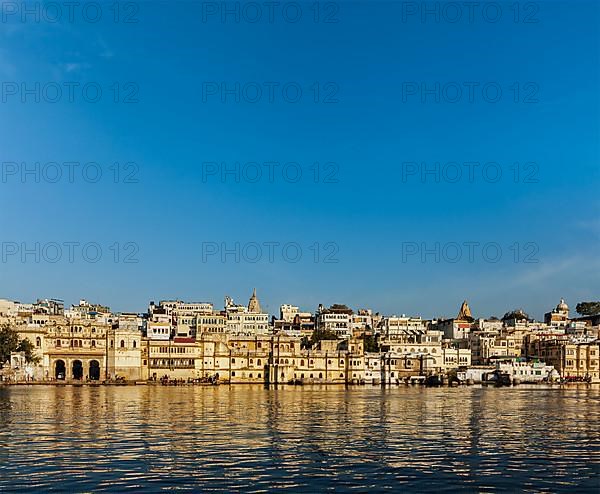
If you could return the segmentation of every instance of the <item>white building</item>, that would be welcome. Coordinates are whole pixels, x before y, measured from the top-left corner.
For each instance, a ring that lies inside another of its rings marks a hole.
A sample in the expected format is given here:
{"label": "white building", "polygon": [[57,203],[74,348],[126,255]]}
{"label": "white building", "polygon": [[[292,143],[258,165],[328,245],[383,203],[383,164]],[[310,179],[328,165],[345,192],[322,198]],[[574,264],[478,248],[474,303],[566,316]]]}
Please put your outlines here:
{"label": "white building", "polygon": [[289,323],[293,322],[296,315],[299,314],[299,307],[288,304],[282,304],[280,307],[280,320],[282,320]]}
{"label": "white building", "polygon": [[512,379],[517,379],[522,383],[538,383],[544,381],[552,381],[557,379],[561,376],[552,365],[547,365],[543,362],[529,362],[516,360],[514,361],[499,362],[496,367],[500,372],[508,374]]}
{"label": "white building", "polygon": [[396,339],[404,337],[407,334],[420,332],[421,333],[427,331],[427,322],[422,320],[421,317],[408,317],[404,314],[401,316],[395,316],[395,315],[383,318],[380,325],[382,336],[387,339]]}
{"label": "white building", "polygon": [[226,318],[226,332],[232,334],[253,336],[269,334],[269,315],[262,312],[260,304],[256,294],[255,288],[249,302],[248,307],[240,305],[236,305],[230,297],[226,297],[225,306]]}
{"label": "white building", "polygon": [[171,323],[160,322],[148,321],[147,326],[147,337],[152,340],[157,340],[168,341],[171,337]]}
{"label": "white building", "polygon": [[333,304],[330,308],[325,308],[320,304],[316,317],[316,329],[320,331],[327,331],[335,333],[338,338],[345,339],[352,337],[352,321],[353,311],[344,305]]}

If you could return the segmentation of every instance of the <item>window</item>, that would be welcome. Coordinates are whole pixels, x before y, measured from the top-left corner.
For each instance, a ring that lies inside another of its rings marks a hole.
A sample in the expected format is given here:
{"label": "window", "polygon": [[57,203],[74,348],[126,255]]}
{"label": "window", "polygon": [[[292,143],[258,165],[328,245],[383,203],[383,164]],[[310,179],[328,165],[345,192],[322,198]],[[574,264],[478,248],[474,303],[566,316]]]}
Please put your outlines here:
{"label": "window", "polygon": [[41,347],[41,339],[42,338],[38,337],[36,339],[36,347]]}
{"label": "window", "polygon": [[91,340],[91,347],[94,348],[96,347],[96,342],[95,340]]}
{"label": "window", "polygon": [[133,345],[134,350],[137,346],[137,343],[134,339],[133,344]]}
{"label": "window", "polygon": [[123,340],[121,340],[120,345],[121,348],[125,348],[125,341]]}

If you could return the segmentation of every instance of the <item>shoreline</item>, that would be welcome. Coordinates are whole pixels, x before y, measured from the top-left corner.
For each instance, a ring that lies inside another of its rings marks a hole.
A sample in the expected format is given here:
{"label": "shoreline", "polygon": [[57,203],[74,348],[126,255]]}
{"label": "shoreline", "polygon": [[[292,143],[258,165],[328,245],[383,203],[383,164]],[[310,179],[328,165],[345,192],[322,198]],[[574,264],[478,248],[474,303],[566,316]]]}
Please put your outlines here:
{"label": "shoreline", "polygon": [[64,387],[107,387],[122,386],[129,387],[133,386],[172,387],[215,387],[246,386],[281,387],[290,387],[294,388],[324,386],[349,387],[394,388],[411,388],[415,387],[432,388],[468,388],[472,387],[493,388],[503,387],[501,388],[538,387],[545,387],[558,388],[574,386],[600,386],[600,383],[575,382],[553,383],[521,383],[514,385],[499,386],[487,383],[480,383],[453,385],[446,384],[434,386],[418,383],[394,383],[385,385],[366,383],[322,382],[302,383],[304,384],[282,383],[240,382],[226,382],[214,384],[208,383],[181,383],[163,384],[159,382],[145,381],[105,382],[37,382],[0,382],[0,388],[6,387],[31,386]]}

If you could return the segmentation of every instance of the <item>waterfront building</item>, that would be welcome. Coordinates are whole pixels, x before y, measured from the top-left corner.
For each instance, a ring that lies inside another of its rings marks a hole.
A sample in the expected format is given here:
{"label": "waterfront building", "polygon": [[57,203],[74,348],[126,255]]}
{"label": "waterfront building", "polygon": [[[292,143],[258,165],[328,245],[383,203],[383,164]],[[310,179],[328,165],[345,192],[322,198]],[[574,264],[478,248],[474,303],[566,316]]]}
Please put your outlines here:
{"label": "waterfront building", "polygon": [[528,333],[520,329],[508,328],[489,331],[474,331],[470,334],[468,339],[471,352],[471,357],[473,364],[480,365],[484,365],[489,364],[491,359],[498,357],[516,357],[525,356],[525,337]]}
{"label": "waterfront building", "polygon": [[199,359],[201,355],[201,351],[194,338],[175,337],[171,340],[164,341],[154,340],[148,340],[143,343],[143,349],[140,353],[140,358],[143,369],[140,375],[145,379],[150,379],[154,380],[166,377],[172,379],[187,379],[201,377],[200,370]]}
{"label": "waterfront building", "polygon": [[113,325],[108,334],[109,344],[107,353],[105,378],[110,379],[122,379],[130,381],[139,380],[143,378],[141,360],[142,334],[138,326],[138,321],[137,317],[127,316],[119,316],[118,321]]}
{"label": "waterfront building", "polygon": [[[107,350],[108,340],[112,327],[102,322],[91,319],[84,319],[68,318],[61,316],[50,316],[49,320],[44,325],[38,325],[34,323],[29,327],[41,329],[43,337],[43,353],[42,364],[44,371],[44,378],[52,380],[96,380],[105,379],[107,375]],[[27,333],[31,334],[28,327],[19,333],[28,338]],[[35,346],[38,347],[38,341],[36,336]]]}
{"label": "waterfront building", "polygon": [[553,365],[548,365],[544,362],[540,361],[533,361],[529,362],[524,359],[508,359],[510,360],[498,361],[496,367],[502,374],[507,374],[513,381],[517,381],[521,383],[539,383],[543,381],[547,382],[551,382],[556,380],[560,377],[558,372]]}
{"label": "waterfront building", "polygon": [[594,383],[600,383],[600,342],[596,339],[576,339],[570,338],[566,336],[560,336],[541,338],[531,341],[529,350],[531,355],[537,356],[556,368],[562,378],[569,380],[588,380]]}
{"label": "waterfront building", "polygon": [[456,347],[448,346],[442,346],[442,372],[447,372],[461,368],[465,368],[471,366],[471,350],[467,348],[463,349],[457,346]]}

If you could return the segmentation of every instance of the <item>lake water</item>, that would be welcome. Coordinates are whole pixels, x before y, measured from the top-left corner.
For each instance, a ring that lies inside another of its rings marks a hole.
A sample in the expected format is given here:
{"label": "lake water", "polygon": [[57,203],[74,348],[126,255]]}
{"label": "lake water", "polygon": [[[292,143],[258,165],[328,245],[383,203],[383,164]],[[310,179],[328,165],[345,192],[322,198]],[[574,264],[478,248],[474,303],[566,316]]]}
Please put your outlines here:
{"label": "lake water", "polygon": [[488,388],[354,387],[288,387],[267,390],[259,386],[179,387],[139,386],[121,387],[23,386],[0,388],[0,492],[30,490],[94,491],[183,490],[226,492],[234,490],[248,492],[282,491],[315,493],[327,490],[365,492],[398,491],[423,492],[464,491],[600,492],[600,386]]}

